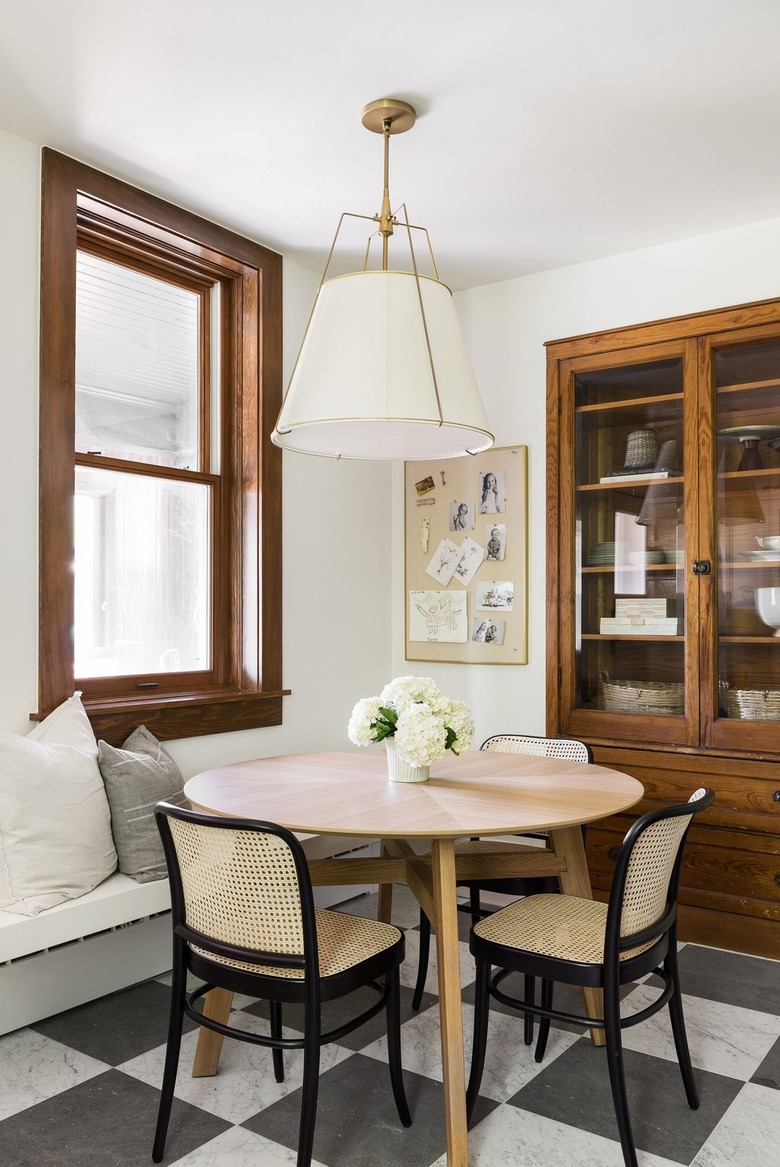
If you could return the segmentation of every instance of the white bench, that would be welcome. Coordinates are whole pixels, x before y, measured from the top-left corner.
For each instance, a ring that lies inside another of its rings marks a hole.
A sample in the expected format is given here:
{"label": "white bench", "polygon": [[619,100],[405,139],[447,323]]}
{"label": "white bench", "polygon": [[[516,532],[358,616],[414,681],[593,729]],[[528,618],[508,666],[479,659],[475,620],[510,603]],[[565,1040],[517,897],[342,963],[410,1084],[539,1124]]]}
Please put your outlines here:
{"label": "white bench", "polygon": [[[171,966],[170,897],[168,879],[141,884],[117,871],[91,892],[30,917],[0,910],[0,1035],[167,971]],[[306,854],[311,859],[353,854],[357,856],[375,852],[377,846],[357,839],[300,835]],[[319,906],[329,906],[371,889],[364,885],[315,889],[315,899]]]}

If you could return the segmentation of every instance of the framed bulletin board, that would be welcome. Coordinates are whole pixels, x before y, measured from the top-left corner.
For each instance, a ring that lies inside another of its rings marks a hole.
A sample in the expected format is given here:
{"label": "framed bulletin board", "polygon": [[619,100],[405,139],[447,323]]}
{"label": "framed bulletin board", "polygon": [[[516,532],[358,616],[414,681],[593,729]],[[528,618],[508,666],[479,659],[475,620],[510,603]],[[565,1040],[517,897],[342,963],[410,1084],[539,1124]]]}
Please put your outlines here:
{"label": "framed bulletin board", "polygon": [[527,664],[527,446],[492,448],[481,455],[405,463],[405,657],[409,660],[496,664]]}

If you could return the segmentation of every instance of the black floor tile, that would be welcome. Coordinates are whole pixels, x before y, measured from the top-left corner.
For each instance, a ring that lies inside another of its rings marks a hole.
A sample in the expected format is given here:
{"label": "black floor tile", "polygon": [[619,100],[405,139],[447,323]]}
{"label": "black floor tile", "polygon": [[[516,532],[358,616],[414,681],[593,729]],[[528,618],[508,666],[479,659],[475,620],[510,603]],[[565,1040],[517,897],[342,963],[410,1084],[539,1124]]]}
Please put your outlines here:
{"label": "black floor tile", "polygon": [[[638,1148],[681,1164],[690,1164],[742,1087],[743,1082],[701,1070],[694,1070],[701,1105],[697,1111],[689,1109],[677,1063],[630,1050],[624,1050],[625,1071],[635,1144]],[[593,1047],[585,1036],[575,1043],[511,1098],[509,1103],[560,1122],[615,1140],[618,1136],[604,1047]]]}
{"label": "black floor tile", "polygon": [[[149,1167],[160,1091],[116,1070],[111,1070],[0,1122],[0,1162],[9,1167]],[[164,1164],[171,1164],[228,1128],[230,1124],[198,1108],[174,1099]]]}
{"label": "black floor tile", "polygon": [[756,1084],[775,1089],[780,1089],[780,1037],[775,1043],[750,1081]]}
{"label": "black floor tile", "polygon": [[[427,1167],[443,1154],[445,1147],[443,1120],[443,1091],[441,1083],[407,1071],[403,1077],[413,1121],[411,1128],[402,1127],[395,1107],[386,1063],[355,1054],[320,1077],[314,1145],[314,1159],[341,1167]],[[285,1146],[296,1148],[302,1094],[299,1089],[242,1124],[247,1128]],[[497,1106],[489,1100],[480,1098],[475,1109],[474,1124],[480,1121]]]}
{"label": "black floor tile", "polygon": [[678,957],[682,992],[687,994],[780,1016],[780,963],[752,956],[686,943]]}
{"label": "black floor tile", "polygon": [[[335,1030],[375,1002],[377,998],[375,991],[364,987],[338,1000],[324,1003],[322,1007],[322,1023],[323,1031]],[[351,1033],[339,1039],[338,1044],[354,1050],[360,1050],[386,1034],[386,1013],[383,1011]],[[285,1004],[283,1008],[283,1025],[299,1032],[303,1033],[303,1005]],[[415,1016],[411,1006],[413,990],[401,985],[400,998],[401,1024]],[[264,1001],[258,1001],[243,1010],[268,1019],[269,1014],[268,1004]],[[424,992],[420,1010],[424,1011],[438,1000],[435,996]]]}
{"label": "black floor tile", "polygon": [[[148,981],[56,1015],[31,1027],[42,1034],[109,1064],[116,1066],[165,1042],[167,1037],[170,991],[169,987],[154,981]],[[195,1028],[195,1023],[185,1017],[184,1032]]]}

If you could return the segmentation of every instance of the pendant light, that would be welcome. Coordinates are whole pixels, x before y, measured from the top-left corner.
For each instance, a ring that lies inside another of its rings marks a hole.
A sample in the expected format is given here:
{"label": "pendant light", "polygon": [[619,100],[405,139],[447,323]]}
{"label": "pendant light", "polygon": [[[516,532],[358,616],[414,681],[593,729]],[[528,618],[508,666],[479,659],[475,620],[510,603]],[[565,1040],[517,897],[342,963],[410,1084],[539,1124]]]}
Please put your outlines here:
{"label": "pendant light", "polygon": [[[413,106],[396,99],[380,99],[364,107],[362,121],[366,128],[384,137],[384,187],[380,212],[374,215],[342,214],[271,441],[287,450],[336,458],[369,459],[436,459],[480,452],[494,443],[458,323],[450,289],[440,281],[426,229],[409,223],[405,205],[392,212],[389,191],[389,138],[412,128],[416,115]],[[328,279],[328,272],[344,218],[358,218],[373,224],[361,270]],[[398,228],[406,238],[410,260],[409,269],[389,267],[389,240]],[[419,272],[414,244],[415,232],[423,232],[434,275]],[[371,240],[378,235],[381,239],[381,267],[370,268]]]}

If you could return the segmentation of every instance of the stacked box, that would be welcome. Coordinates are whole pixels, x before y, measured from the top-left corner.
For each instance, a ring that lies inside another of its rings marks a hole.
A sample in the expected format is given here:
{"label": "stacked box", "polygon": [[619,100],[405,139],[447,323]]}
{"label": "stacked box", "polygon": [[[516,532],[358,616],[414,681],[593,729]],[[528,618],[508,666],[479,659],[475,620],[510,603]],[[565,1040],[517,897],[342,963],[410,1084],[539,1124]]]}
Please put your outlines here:
{"label": "stacked box", "polygon": [[678,620],[674,618],[658,617],[650,616],[648,617],[603,617],[600,621],[600,633],[616,635],[678,635]]}
{"label": "stacked box", "polygon": [[676,616],[676,599],[635,597],[615,597],[615,618],[671,618]]}

